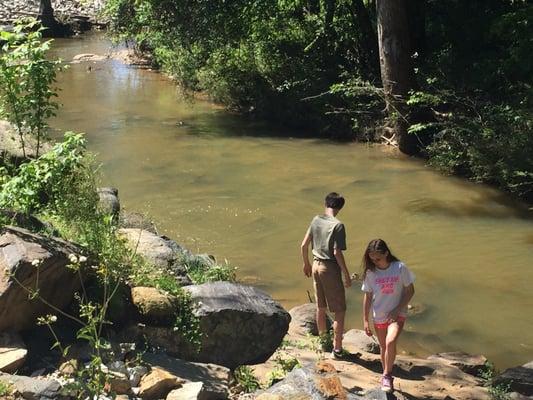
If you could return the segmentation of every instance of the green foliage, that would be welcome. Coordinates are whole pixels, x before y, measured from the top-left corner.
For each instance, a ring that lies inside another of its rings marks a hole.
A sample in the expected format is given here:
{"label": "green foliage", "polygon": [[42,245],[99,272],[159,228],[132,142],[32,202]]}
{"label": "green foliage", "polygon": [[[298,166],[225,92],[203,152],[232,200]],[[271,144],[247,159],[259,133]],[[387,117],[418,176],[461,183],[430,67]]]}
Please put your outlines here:
{"label": "green foliage", "polygon": [[177,301],[174,309],[175,313],[175,321],[173,325],[174,331],[178,332],[180,335],[193,350],[198,352],[201,348],[201,342],[200,319],[194,313],[194,306],[190,294],[184,290],[178,283],[175,277],[167,273],[161,272],[156,276],[143,276],[143,285],[154,287],[169,293],[175,297]]}
{"label": "green foliage", "polygon": [[55,145],[52,150],[46,153],[39,158],[23,164],[10,176],[6,173],[2,182],[0,196],[0,208],[7,208],[27,214],[40,211],[47,206],[56,209],[62,207],[64,195],[76,188],[72,185],[77,176],[77,172],[82,168],[82,163],[85,152],[85,141],[82,135],[69,132],[65,134],[64,142]]}
{"label": "green foliage", "polygon": [[488,362],[485,364],[485,368],[479,376],[484,380],[485,385],[488,389],[489,394],[493,400],[510,400],[509,394],[511,391],[510,384],[502,384],[494,385],[493,380],[497,373],[492,363]]}
{"label": "green foliage", "polygon": [[242,365],[235,369],[234,373],[234,378],[245,393],[250,393],[254,392],[260,388],[260,384],[256,377],[255,377],[253,369],[246,365]]}
{"label": "green foliage", "polygon": [[300,368],[301,366],[300,362],[296,358],[292,357],[283,358],[281,355],[277,355],[275,359],[275,366],[267,375],[267,380],[266,387],[270,387],[275,383],[281,380],[290,372],[295,368]]}
{"label": "green foliage", "polygon": [[7,396],[12,394],[13,391],[12,386],[2,381],[0,381],[0,396]]}
{"label": "green foliage", "polygon": [[423,106],[432,111],[434,121],[410,125],[409,132],[416,134],[430,134],[434,140],[426,147],[429,163],[446,173],[460,174],[478,182],[483,182],[495,185],[521,197],[533,199],[533,160],[530,155],[533,148],[533,121],[531,112],[514,108],[509,105],[491,103],[480,99],[460,97],[456,94],[449,91],[441,91],[434,94],[418,92],[412,94],[408,102],[412,105]]}
{"label": "green foliage", "polygon": [[27,137],[29,135],[36,139],[35,156],[39,156],[42,141],[46,138],[47,119],[55,115],[58,105],[54,100],[57,95],[57,90],[52,87],[56,79],[56,73],[59,67],[59,62],[48,60],[46,54],[52,41],[42,41],[42,28],[35,19],[17,20],[13,33],[0,31],[0,39],[5,42],[0,52],[0,118],[7,119],[16,129],[24,157],[26,157]]}

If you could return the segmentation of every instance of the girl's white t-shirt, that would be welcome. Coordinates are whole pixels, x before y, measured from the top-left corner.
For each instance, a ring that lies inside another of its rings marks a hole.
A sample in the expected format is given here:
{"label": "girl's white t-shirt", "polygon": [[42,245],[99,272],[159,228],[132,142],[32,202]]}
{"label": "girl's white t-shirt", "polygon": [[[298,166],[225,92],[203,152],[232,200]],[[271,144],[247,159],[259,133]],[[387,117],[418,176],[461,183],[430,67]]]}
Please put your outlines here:
{"label": "girl's white t-shirt", "polygon": [[[362,285],[362,290],[368,293],[372,293],[372,303],[373,319],[374,323],[383,323],[387,321],[389,313],[400,303],[402,295],[403,288],[412,284],[415,280],[414,274],[409,270],[405,264],[400,261],[392,261],[386,269],[381,269],[377,268],[373,271],[368,270]],[[398,315],[405,317],[407,316],[407,306]]]}

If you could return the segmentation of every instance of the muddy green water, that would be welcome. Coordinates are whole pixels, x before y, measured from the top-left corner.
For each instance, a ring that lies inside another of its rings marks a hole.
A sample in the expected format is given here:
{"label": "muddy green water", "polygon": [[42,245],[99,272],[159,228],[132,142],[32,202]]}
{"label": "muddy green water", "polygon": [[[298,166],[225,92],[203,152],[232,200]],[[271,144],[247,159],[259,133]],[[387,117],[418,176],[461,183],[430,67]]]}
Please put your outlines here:
{"label": "muddy green water", "polygon": [[[408,264],[417,276],[414,302],[426,308],[425,312],[408,320],[401,342],[402,350],[423,356],[440,351],[460,350],[483,354],[503,368],[533,360],[533,214],[491,188],[440,175],[416,160],[411,160],[381,147],[356,144],[339,144],[323,140],[280,138],[281,131],[277,128],[246,122],[207,102],[184,100],[169,80],[157,73],[128,67],[110,61],[96,64],[76,64],[60,75],[62,111],[52,124],[56,129],[86,132],[91,150],[97,153],[102,164],[105,184],[118,187],[124,209],[149,213],[157,223],[159,231],[198,252],[207,252],[238,267],[238,277],[267,291],[288,309],[308,301],[307,291],[312,291],[312,282],[302,275],[299,245],[312,216],[321,212],[324,193],[335,190],[345,195],[348,204],[338,217],[346,223],[348,238],[347,260],[350,271],[359,270],[362,253],[369,240],[378,237],[385,239],[399,258]],[[55,54],[67,60],[80,53],[106,53],[110,45],[101,35],[56,41]],[[348,328],[362,327],[360,286],[356,283],[348,292]]]}

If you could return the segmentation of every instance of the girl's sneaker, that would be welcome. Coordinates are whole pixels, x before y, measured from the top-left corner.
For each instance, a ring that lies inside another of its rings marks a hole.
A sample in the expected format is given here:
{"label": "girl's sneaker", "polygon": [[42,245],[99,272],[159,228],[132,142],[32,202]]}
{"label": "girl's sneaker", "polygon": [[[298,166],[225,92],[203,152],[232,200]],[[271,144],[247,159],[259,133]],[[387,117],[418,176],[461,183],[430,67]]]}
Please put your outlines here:
{"label": "girl's sneaker", "polygon": [[390,375],[384,375],[382,376],[381,387],[382,391],[389,393],[393,391],[394,389],[393,382],[394,378]]}

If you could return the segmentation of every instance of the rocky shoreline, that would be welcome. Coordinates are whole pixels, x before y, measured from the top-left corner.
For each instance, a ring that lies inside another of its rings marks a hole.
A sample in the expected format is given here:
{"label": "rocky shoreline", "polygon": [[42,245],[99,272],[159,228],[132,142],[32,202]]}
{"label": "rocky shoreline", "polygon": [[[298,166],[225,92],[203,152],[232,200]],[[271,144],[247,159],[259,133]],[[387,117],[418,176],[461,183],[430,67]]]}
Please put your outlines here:
{"label": "rocky shoreline", "polygon": [[[79,0],[52,0],[52,5],[56,19],[65,24],[71,27],[74,32],[79,32],[88,30],[94,27],[103,27],[106,23],[101,14],[104,4],[104,0],[93,0],[89,1]],[[0,25],[11,25],[14,20],[24,17],[37,17],[39,13],[40,0],[0,0]]]}
{"label": "rocky shoreline", "polygon": [[[459,400],[492,398],[486,380],[481,378],[487,361],[484,357],[458,353],[437,354],[426,359],[399,355],[396,370],[398,389],[392,397],[379,390],[380,365],[378,345],[359,330],[350,330],[345,335],[345,348],[350,352],[344,360],[333,359],[317,345],[313,303],[299,306],[288,313],[268,295],[252,287],[230,282],[217,282],[192,286],[186,272],[178,267],[177,258],[182,253],[195,256],[174,241],[144,228],[150,228],[146,221],[123,214],[120,235],[146,259],[157,265],[173,268],[176,278],[193,298],[203,337],[200,353],[191,352],[171,323],[175,301],[170,293],[150,287],[132,287],[127,289],[126,302],[119,305],[124,318],[115,319],[109,333],[114,356],[100,367],[110,376],[109,389],[120,399],[177,400],[236,399],[279,400],[302,399],[383,399],[452,399]],[[89,362],[90,349],[78,340],[73,340],[68,357],[52,357],[42,340],[46,333],[41,327],[32,327],[37,316],[50,312],[49,308],[28,298],[13,281],[14,277],[29,286],[35,281],[33,260],[41,260],[41,295],[52,300],[56,308],[69,309],[75,291],[80,289],[75,276],[65,267],[73,257],[81,257],[81,249],[74,244],[51,237],[44,237],[21,228],[5,226],[0,229],[0,262],[3,285],[0,289],[0,382],[10,386],[11,399],[67,400],[75,397],[68,390],[76,371]],[[504,384],[514,391],[508,399],[531,399],[533,395],[533,367],[532,363],[503,372],[493,380],[493,384]],[[246,394],[233,377],[233,370],[240,365],[253,365],[253,373],[265,388]],[[103,188],[99,192],[101,207],[115,214],[121,212],[117,189]],[[290,371],[279,367],[291,364]],[[212,259],[207,255],[195,255],[204,259]],[[148,345],[141,352],[142,342]]]}

